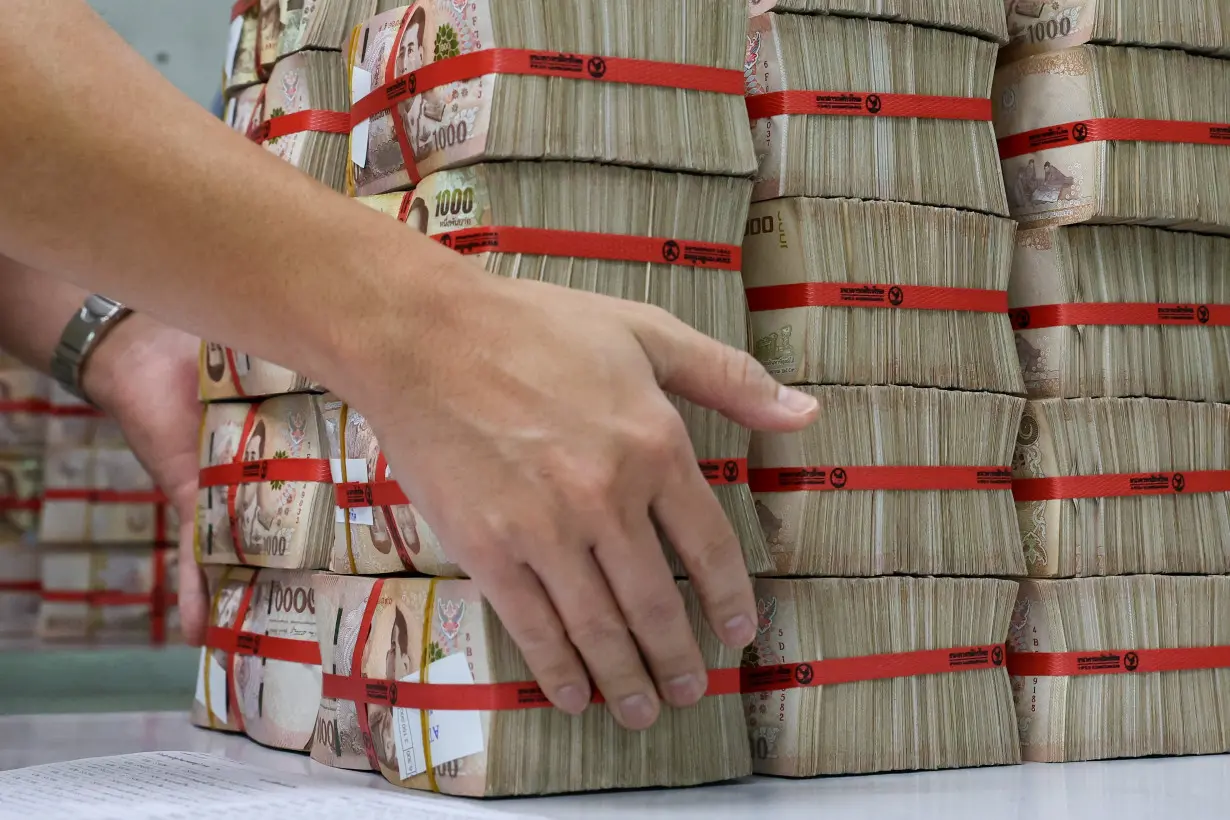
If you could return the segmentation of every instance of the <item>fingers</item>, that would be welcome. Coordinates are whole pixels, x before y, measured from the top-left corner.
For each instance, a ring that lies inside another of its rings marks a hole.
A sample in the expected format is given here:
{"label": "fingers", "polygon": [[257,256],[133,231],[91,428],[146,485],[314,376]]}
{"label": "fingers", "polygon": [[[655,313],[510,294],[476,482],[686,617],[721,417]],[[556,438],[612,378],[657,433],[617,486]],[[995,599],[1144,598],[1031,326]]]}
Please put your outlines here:
{"label": "fingers", "polygon": [[523,564],[512,564],[495,575],[485,575],[482,579],[483,594],[496,612],[508,633],[520,649],[535,679],[553,705],[570,714],[580,714],[591,701],[592,692],[585,668],[572,645],[556,611],[542,586],[530,568]]}
{"label": "fingers", "polygon": [[630,513],[622,528],[600,541],[594,553],[628,625],[654,677],[658,693],[673,707],[686,707],[694,704],[702,697],[707,686],[707,674],[704,661],[679,591],[663,552],[660,539],[649,518],[647,509],[642,509],[639,514]]}
{"label": "fingers", "polygon": [[817,400],[806,393],[781,385],[749,354],[718,342],[655,307],[637,312],[632,328],[652,364],[660,386],[667,391],[719,412],[736,422],[750,428],[785,432],[800,429],[814,421],[819,409]]}
{"label": "fingers", "polygon": [[[594,557],[586,550],[569,550],[553,557],[549,573],[539,567],[539,573],[573,644],[579,652],[615,719],[625,728],[636,730],[648,728],[658,718],[660,703],[655,687],[644,665],[624,617]],[[632,557],[624,555],[622,560],[633,561]]]}
{"label": "fingers", "polygon": [[729,646],[743,647],[755,638],[755,597],[739,542],[716,497],[696,466],[693,452],[689,449],[678,456],[678,477],[664,482],[653,507],[655,517],[675,548],[701,601],[706,618],[719,638]]}
{"label": "fingers", "polygon": [[181,516],[179,535],[178,585],[177,593],[181,627],[185,641],[192,646],[199,646],[203,644],[208,623],[209,603],[204,576],[196,562],[193,546],[193,520],[191,516]]}

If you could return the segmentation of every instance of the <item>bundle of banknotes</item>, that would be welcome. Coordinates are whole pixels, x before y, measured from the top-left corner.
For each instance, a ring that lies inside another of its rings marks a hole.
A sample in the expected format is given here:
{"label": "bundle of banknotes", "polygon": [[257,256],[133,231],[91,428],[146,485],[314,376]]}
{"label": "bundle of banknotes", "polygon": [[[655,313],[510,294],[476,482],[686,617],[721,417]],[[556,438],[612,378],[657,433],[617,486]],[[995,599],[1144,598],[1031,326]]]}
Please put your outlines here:
{"label": "bundle of banknotes", "polygon": [[0,637],[24,637],[33,634],[39,607],[40,574],[36,536],[41,494],[42,464],[37,455],[10,454],[0,454]]}
{"label": "bundle of banknotes", "polygon": [[1173,48],[1179,47],[1192,52],[1230,56],[1230,0],[1170,0],[1163,6],[1111,0],[1006,0],[1005,5],[1010,41],[1001,54],[1001,60],[1006,62],[1041,53],[1060,50],[1087,43],[1133,45]]}
{"label": "bundle of banknotes", "polygon": [[[756,169],[743,101],[738,94],[630,83],[499,73],[464,73],[459,80],[428,88],[371,117],[352,133],[351,191],[364,197],[410,187],[418,176],[483,161],[518,159],[570,159],[654,167],[663,169],[746,176]],[[356,100],[415,70],[465,55],[494,50],[531,49],[554,67],[568,62],[572,55],[588,55],[576,63],[577,72],[601,79],[613,57],[741,71],[747,13],[746,0],[678,0],[665,15],[658,0],[626,0],[615,15],[593,0],[480,0],[467,4],[429,0],[416,0],[370,19],[352,38],[350,57],[352,88]],[[663,67],[665,80],[676,69]]]}
{"label": "bundle of banknotes", "polygon": [[[629,732],[619,727],[604,706],[594,705],[575,718],[552,708],[543,699],[542,708],[458,709],[419,711],[410,696],[380,703],[356,702],[351,697],[394,682],[456,684],[526,683],[522,688],[530,697],[536,689],[521,654],[471,580],[403,578],[376,579],[319,573],[313,577],[321,657],[326,680],[319,706],[318,734],[311,753],[314,760],[339,768],[376,769],[389,781],[399,786],[474,797],[537,794],[655,786],[681,786],[732,779],[752,773],[739,692],[710,696],[688,709],[663,708],[660,719],[646,732]],[[703,622],[698,599],[685,581],[679,584],[707,667],[731,671],[739,665],[739,651],[723,646]]]}
{"label": "bundle of banknotes", "polygon": [[[742,277],[734,263],[698,270],[697,262],[735,252],[746,222],[750,181],[744,178],[687,174],[572,162],[486,163],[430,174],[410,193],[361,198],[365,204],[401,219],[409,226],[435,237],[459,236],[453,247],[464,247],[466,232],[484,228],[467,258],[494,274],[555,284],[656,305],[700,331],[735,348],[748,349],[748,319]],[[710,483],[743,546],[749,572],[768,569],[762,537],[746,482],[737,474],[726,480],[723,465],[745,460],[750,436],[746,429],[715,412],[675,399],[690,433],[697,459],[711,466]],[[500,252],[499,228],[522,228],[612,235],[652,245],[652,261],[620,261],[589,257],[572,235],[550,240],[556,254]],[[595,208],[594,201],[640,203],[637,208]],[[416,537],[406,532],[407,544]]]}
{"label": "bundle of banknotes", "polygon": [[203,564],[256,566],[284,569],[320,569],[327,566],[335,508],[334,492],[324,448],[317,396],[293,394],[252,402],[210,403],[205,409],[200,452],[201,475],[196,523],[196,559]]}
{"label": "bundle of banknotes", "polygon": [[1076,398],[1031,401],[1026,405],[1013,459],[1014,490],[1029,575],[1044,577],[1085,576],[1148,573],[1230,573],[1230,496],[1207,471],[1230,470],[1230,405],[1134,398]]}
{"label": "bundle of banknotes", "polygon": [[1009,219],[979,213],[893,202],[829,198],[795,197],[752,203],[743,243],[743,273],[748,295],[756,358],[786,384],[897,384],[1021,394],[1020,369],[1002,296],[982,295],[989,303],[981,310],[927,303],[926,291],[937,288],[1001,292],[1007,290],[1016,225]]}
{"label": "bundle of banknotes", "polygon": [[812,386],[800,388],[819,399],[822,421],[794,434],[754,434],[748,463],[756,505],[773,563],[772,576],[968,575],[1017,575],[1025,573],[1013,505],[1010,465],[1024,400],[1007,395],[901,387]]}
{"label": "bundle of banknotes", "polygon": [[[997,72],[992,97],[1011,214],[1028,228],[1082,222],[1143,224],[1209,233],[1230,233],[1230,189],[1215,182],[1230,177],[1230,61],[1167,49],[1088,45],[1036,55],[1005,66]],[[1141,120],[1129,127],[1122,120]]]}
{"label": "bundle of banknotes", "polygon": [[[756,591],[759,614],[758,635],[744,656],[748,671],[794,663],[795,678],[834,682],[786,689],[765,688],[744,695],[755,773],[796,777],[1011,764],[1020,762],[1019,742],[1003,648],[1018,584],[992,579],[883,578],[879,579],[757,579]],[[876,678],[858,666],[883,669],[891,664],[899,675]]]}
{"label": "bundle of banknotes", "polygon": [[265,746],[297,751],[309,751],[315,735],[321,688],[321,671],[317,633],[317,596],[310,584],[311,572],[305,571],[212,566],[205,568],[210,599],[209,628],[198,671],[196,693],[191,710],[191,722],[204,728],[243,733]]}
{"label": "bundle of banknotes", "polygon": [[[997,44],[977,37],[930,27],[829,15],[806,15],[771,12],[752,17],[747,46],[747,86],[756,153],[761,160],[754,193],[756,201],[794,196],[856,197],[955,207],[1006,216],[1008,212],[1001,180],[994,133],[985,101],[991,91]],[[917,116],[894,115],[895,106],[913,104],[895,95],[918,95],[962,99],[933,105]]]}
{"label": "bundle of banknotes", "polygon": [[1187,400],[1230,401],[1230,327],[1222,312],[1230,301],[1230,238],[1145,227],[1077,225],[1023,230],[1018,233],[1009,295],[1020,365],[1029,394],[1033,398],[1141,396]]}
{"label": "bundle of banknotes", "polygon": [[27,453],[38,452],[45,444],[49,414],[49,381],[41,374],[23,367],[0,354],[0,453]]}
{"label": "bundle of banknotes", "polygon": [[1224,753],[1230,750],[1230,720],[1222,706],[1230,695],[1230,680],[1225,673],[1227,648],[1230,644],[1230,577],[1137,575],[1126,577],[1023,581],[1011,621],[1009,662],[1024,760],[1054,762],[1113,758]]}

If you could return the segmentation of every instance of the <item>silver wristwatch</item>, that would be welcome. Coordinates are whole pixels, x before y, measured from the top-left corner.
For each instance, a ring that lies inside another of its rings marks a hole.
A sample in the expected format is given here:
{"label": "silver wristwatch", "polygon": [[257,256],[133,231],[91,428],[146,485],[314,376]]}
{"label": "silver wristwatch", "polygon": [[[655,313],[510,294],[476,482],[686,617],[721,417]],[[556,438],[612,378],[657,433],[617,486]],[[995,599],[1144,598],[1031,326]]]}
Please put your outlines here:
{"label": "silver wristwatch", "polygon": [[91,401],[82,388],[81,377],[84,366],[92,352],[104,336],[132,311],[117,302],[96,294],[87,297],[82,307],[66,325],[53,355],[51,363],[51,374],[62,386],[74,395],[86,401]]}

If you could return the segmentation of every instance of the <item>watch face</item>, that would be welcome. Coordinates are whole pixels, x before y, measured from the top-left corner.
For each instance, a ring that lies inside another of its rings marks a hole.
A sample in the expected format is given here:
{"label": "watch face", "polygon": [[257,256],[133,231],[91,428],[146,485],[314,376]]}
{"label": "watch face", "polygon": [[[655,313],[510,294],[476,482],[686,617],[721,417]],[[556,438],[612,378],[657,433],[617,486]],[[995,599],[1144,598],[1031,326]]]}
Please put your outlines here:
{"label": "watch face", "polygon": [[108,317],[118,310],[122,305],[103,296],[92,294],[85,299],[83,314],[82,318],[88,321],[92,321],[98,318],[104,318]]}

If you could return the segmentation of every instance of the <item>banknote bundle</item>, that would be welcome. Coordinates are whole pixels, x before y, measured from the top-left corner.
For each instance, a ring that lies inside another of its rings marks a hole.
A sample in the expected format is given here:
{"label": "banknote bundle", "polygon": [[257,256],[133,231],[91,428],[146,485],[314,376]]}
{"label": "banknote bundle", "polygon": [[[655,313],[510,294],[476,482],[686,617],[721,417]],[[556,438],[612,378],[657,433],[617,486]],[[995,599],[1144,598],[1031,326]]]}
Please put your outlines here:
{"label": "banknote bundle", "polygon": [[319,569],[327,566],[335,505],[328,460],[325,456],[317,397],[303,394],[282,396],[251,403],[211,403],[205,409],[200,448],[200,486],[196,520],[196,558],[202,564],[243,565],[288,569]]}
{"label": "banknote bundle", "polygon": [[1127,577],[1023,581],[1012,617],[1009,658],[1023,757],[1027,761],[1055,762],[1165,755],[1211,754],[1230,751],[1230,719],[1222,706],[1230,695],[1230,679],[1224,675],[1230,656],[1230,577],[1139,575]]}
{"label": "banknote bundle", "polygon": [[1002,43],[1007,41],[1008,37],[1001,0],[750,0],[750,11],[753,16],[771,11],[812,14],[829,14],[841,16],[879,19],[918,24],[944,29],[966,32]]}
{"label": "banknote bundle", "polygon": [[1140,224],[1213,233],[1230,233],[1230,188],[1215,182],[1230,177],[1230,61],[1165,49],[1089,45],[1038,55],[1007,65],[996,74],[993,97],[995,122],[1011,214],[1027,228],[1086,222]]}
{"label": "banknote bundle", "polygon": [[[433,172],[476,162],[506,159],[572,159],[708,173],[750,176],[756,167],[740,85],[747,12],[746,0],[678,0],[667,15],[657,0],[627,0],[614,15],[596,0],[482,0],[464,5],[442,0],[417,0],[370,19],[351,40],[350,64],[355,102],[370,95],[381,107],[352,132],[351,189],[362,197],[406,188]],[[422,68],[395,103],[380,89]],[[662,63],[660,71],[632,70],[628,59]],[[355,105],[356,119],[364,107]]]}
{"label": "banknote bundle", "polygon": [[[344,58],[338,51],[301,51],[277,62],[265,87],[262,127],[255,134],[269,151],[316,179],[340,192],[345,190],[348,159],[349,101]],[[309,115],[314,119],[306,124],[295,119]]]}
{"label": "banknote bundle", "polygon": [[[365,507],[338,507],[328,567],[331,572],[346,574],[379,575],[411,571],[434,576],[458,576],[464,574],[460,567],[449,560],[436,536],[412,503],[382,504],[369,502],[364,498]],[[394,480],[373,431],[364,416],[334,395],[327,394],[320,399],[333,481],[339,489],[339,499],[345,500],[347,490],[356,485],[373,485]]]}
{"label": "banknote bundle", "polygon": [[822,421],[796,433],[754,435],[749,456],[751,486],[774,568],[767,575],[837,576],[918,575],[1022,575],[1024,568],[1011,491],[1011,457],[1024,400],[1007,395],[900,387],[809,386],[800,388],[820,400]]}
{"label": "banknote bundle", "polygon": [[755,356],[783,383],[893,384],[1017,393],[1023,391],[1006,305],[1015,224],[1009,219],[977,213],[901,203],[832,198],[795,197],[752,203],[743,244],[743,272],[751,314]]}
{"label": "banknote bundle", "polygon": [[778,679],[804,684],[794,688],[747,687],[758,690],[744,695],[755,773],[793,777],[1016,764],[1021,758],[1003,646],[1017,589],[1016,582],[991,579],[882,578],[878,579],[756,579],[760,634],[745,653],[745,668],[792,666],[793,675]]}
{"label": "banknote bundle", "polygon": [[1007,62],[1040,53],[1059,50],[1088,43],[1131,45],[1177,48],[1192,52],[1230,55],[1230,2],[1226,0],[1171,0],[1163,6],[1113,0],[1008,0],[1005,4],[1010,42],[1001,53],[1001,62]]}
{"label": "banknote bundle", "polygon": [[223,121],[232,129],[246,136],[253,135],[263,119],[263,115],[265,95],[265,84],[257,84],[245,88],[229,98],[223,113]]}
{"label": "banknote bundle", "polygon": [[23,367],[12,361],[0,361],[0,453],[26,453],[39,451],[45,443],[49,413],[49,391],[48,380],[41,374]]}
{"label": "banknote bundle", "polygon": [[752,18],[748,35],[746,87],[756,153],[761,160],[753,197],[758,200],[789,196],[817,196],[891,200],[1008,215],[988,102],[995,65],[997,44],[973,36],[905,24],[835,16],[767,13]]}
{"label": "banknote bundle", "polygon": [[1077,398],[1029,401],[1024,412],[1013,461],[1014,493],[1029,575],[1042,577],[1089,576],[1147,573],[1230,573],[1230,405],[1134,398]]}
{"label": "banknote bundle", "polygon": [[1009,297],[1024,381],[1031,398],[1133,396],[1230,402],[1230,317],[1224,314],[1230,301],[1230,239],[1147,227],[1077,225],[1023,230],[1018,234]]}
{"label": "banknote bundle", "polygon": [[319,392],[323,389],[312,380],[276,364],[213,342],[202,342],[199,385],[201,401],[210,402],[237,399],[256,399],[291,393]]}
{"label": "banknote bundle", "polygon": [[233,8],[226,54],[223,66],[223,84],[225,92],[229,96],[260,81],[260,67],[263,61],[259,53],[261,42],[260,32],[261,0],[239,0]]}
{"label": "banknote bundle", "polygon": [[316,594],[311,587],[311,572],[304,571],[207,566],[206,572],[210,597],[209,629],[202,652],[191,719],[194,724],[206,728],[243,733],[264,746],[297,751],[309,751],[315,731],[321,688],[320,646],[317,640]]}
{"label": "banknote bundle", "polygon": [[[410,193],[361,198],[367,205],[397,216],[410,226],[442,241],[494,274],[575,288],[659,306],[706,335],[743,350],[749,345],[746,300],[737,258],[747,212],[750,180],[732,177],[698,175],[569,162],[511,162],[480,164],[431,174]],[[750,438],[748,431],[717,413],[676,398],[702,468],[743,546],[749,572],[769,567],[742,466]],[[638,203],[637,207],[595,207],[594,203]]]}
{"label": "banknote bundle", "polygon": [[[413,708],[414,695],[372,698],[372,692],[391,689],[394,682],[473,684],[474,692],[511,691],[514,701],[536,694],[531,675],[520,653],[472,581],[407,578],[376,579],[317,573],[313,578],[324,681],[313,759],[345,768],[376,768],[394,785],[473,797],[523,795],[658,786],[681,786],[732,779],[752,773],[744,720],[737,685],[731,694],[706,696],[694,707],[678,710],[664,706],[658,721],[645,732],[629,732],[619,727],[603,705],[594,705],[575,718],[548,706],[467,711],[435,709],[425,713]],[[686,582],[679,583],[707,667],[732,673],[738,667],[740,651],[723,646],[705,625],[697,598]]]}
{"label": "banknote bundle", "polygon": [[102,643],[133,642],[161,644],[179,642],[179,619],[176,604],[178,555],[174,547],[129,546],[85,547],[59,547],[40,545],[41,601],[37,626],[37,636],[47,640],[97,641]]}
{"label": "banknote bundle", "polygon": [[39,606],[40,577],[36,535],[41,492],[41,460],[35,455],[0,455],[0,637],[25,637],[33,634]]}

